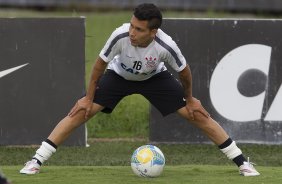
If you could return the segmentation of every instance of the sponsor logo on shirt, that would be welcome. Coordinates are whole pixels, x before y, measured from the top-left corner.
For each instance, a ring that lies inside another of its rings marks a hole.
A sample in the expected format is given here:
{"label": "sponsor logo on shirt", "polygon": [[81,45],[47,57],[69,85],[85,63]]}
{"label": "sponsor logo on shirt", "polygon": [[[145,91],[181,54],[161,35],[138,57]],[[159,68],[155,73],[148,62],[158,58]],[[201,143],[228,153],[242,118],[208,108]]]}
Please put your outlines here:
{"label": "sponsor logo on shirt", "polygon": [[155,68],[157,64],[157,58],[156,57],[148,56],[150,57],[145,57],[145,58],[147,62],[145,64],[146,67],[149,68]]}

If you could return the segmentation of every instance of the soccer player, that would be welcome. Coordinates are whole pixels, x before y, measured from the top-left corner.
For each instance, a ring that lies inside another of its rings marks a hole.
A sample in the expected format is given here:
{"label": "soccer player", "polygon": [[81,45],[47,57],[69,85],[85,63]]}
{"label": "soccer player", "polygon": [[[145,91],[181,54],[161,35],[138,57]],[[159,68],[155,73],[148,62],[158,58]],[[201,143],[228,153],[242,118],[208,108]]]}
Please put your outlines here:
{"label": "soccer player", "polygon": [[[85,96],[78,100],[67,116],[60,121],[48,137],[37,150],[31,161],[28,161],[20,172],[26,174],[35,174],[39,172],[41,165],[55,153],[57,148],[72,132],[76,128],[94,116],[97,112],[101,111],[107,113],[111,113],[117,104],[123,97],[133,94],[141,94],[147,99],[161,112],[163,116],[176,112],[199,128],[218,146],[221,151],[239,167],[239,173],[244,176],[257,176],[259,174],[250,162],[246,160],[241,151],[220,125],[214,120],[210,116],[201,104],[199,100],[192,96],[192,78],[190,69],[180,50],[172,38],[160,29],[162,21],[162,15],[159,9],[153,4],[142,4],[136,7],[129,23],[124,24],[115,30],[112,33],[99,55],[93,67],[89,85]],[[180,82],[170,74],[165,65],[165,63],[171,66],[174,70],[178,72]]]}

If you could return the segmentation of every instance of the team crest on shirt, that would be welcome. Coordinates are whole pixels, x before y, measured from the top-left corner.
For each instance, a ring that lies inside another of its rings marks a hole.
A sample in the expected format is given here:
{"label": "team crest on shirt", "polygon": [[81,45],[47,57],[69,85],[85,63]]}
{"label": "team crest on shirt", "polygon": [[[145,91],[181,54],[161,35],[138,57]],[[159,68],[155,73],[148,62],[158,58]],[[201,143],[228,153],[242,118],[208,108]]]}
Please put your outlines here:
{"label": "team crest on shirt", "polygon": [[150,57],[145,57],[145,58],[147,62],[145,64],[146,67],[149,68],[155,68],[157,64],[157,58],[156,57],[148,56]]}

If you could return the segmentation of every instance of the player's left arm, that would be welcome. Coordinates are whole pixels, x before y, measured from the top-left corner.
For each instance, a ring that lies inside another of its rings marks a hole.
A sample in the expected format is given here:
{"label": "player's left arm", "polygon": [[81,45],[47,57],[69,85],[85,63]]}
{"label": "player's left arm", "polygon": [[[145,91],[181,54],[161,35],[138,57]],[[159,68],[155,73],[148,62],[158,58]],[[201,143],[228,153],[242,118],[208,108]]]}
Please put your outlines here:
{"label": "player's left arm", "polygon": [[189,116],[191,120],[194,120],[194,112],[199,112],[205,116],[205,117],[209,117],[210,116],[208,112],[204,109],[199,100],[192,96],[192,76],[190,68],[187,64],[184,69],[179,72],[179,78],[181,82],[184,89],[184,93],[186,100],[186,108],[188,112]]}
{"label": "player's left arm", "polygon": [[204,109],[199,100],[193,97],[192,92],[192,76],[190,68],[186,61],[185,57],[184,57],[176,43],[172,40],[172,38],[164,34],[161,36],[163,36],[161,40],[165,40],[166,41],[162,45],[166,45],[166,49],[163,50],[163,57],[162,59],[168,63],[174,70],[178,72],[180,80],[184,89],[184,94],[186,101],[186,108],[188,112],[189,118],[189,119],[194,120],[194,112],[199,112],[205,116],[205,117],[209,117],[209,116],[208,112]]}

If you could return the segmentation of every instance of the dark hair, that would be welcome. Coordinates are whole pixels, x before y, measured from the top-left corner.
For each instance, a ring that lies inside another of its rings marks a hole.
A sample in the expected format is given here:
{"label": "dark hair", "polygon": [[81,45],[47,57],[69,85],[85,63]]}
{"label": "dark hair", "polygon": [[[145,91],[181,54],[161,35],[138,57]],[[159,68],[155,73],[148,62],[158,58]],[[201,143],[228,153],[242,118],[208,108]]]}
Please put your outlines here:
{"label": "dark hair", "polygon": [[134,11],[134,16],[139,20],[146,20],[148,21],[148,25],[149,29],[157,29],[161,26],[162,22],[162,15],[159,9],[153,4],[145,3],[137,6]]}

